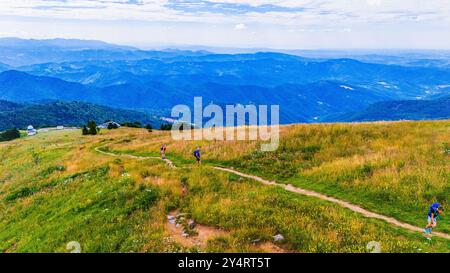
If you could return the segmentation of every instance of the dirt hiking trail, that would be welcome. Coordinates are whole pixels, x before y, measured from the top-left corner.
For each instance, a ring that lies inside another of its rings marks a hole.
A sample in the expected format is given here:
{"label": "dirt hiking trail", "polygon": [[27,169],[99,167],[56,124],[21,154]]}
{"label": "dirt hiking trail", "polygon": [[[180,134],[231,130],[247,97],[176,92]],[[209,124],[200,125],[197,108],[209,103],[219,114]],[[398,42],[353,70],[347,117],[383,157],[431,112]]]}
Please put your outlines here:
{"label": "dirt hiking trail", "polygon": [[[320,193],[296,187],[290,184],[281,184],[274,181],[269,181],[257,176],[245,174],[241,172],[231,169],[220,167],[214,167],[214,169],[227,172],[232,173],[236,175],[254,180],[263,183],[261,184],[276,186],[281,187],[288,191],[308,196],[314,197],[337,204],[353,211],[359,213],[365,217],[378,219],[383,220],[393,225],[398,226],[411,231],[418,232],[422,232],[424,228],[417,227],[410,224],[404,223],[397,220],[391,217],[386,216],[369,211],[363,208],[345,201],[330,197]],[[450,239],[450,235],[444,233],[435,232],[434,231],[432,235],[447,239]]]}
{"label": "dirt hiking trail", "polygon": [[117,154],[109,152],[103,151],[100,149],[103,147],[96,147],[95,150],[97,152],[101,154],[102,154],[114,157],[123,157],[127,158],[140,160],[153,159],[163,160],[168,166],[172,168],[176,168],[176,167],[172,161],[166,158],[157,157],[145,156],[138,156],[127,154]]}
{"label": "dirt hiking trail", "polygon": [[[340,206],[358,213],[368,218],[373,218],[381,220],[393,225],[415,232],[423,233],[423,228],[418,227],[407,223],[401,222],[393,218],[369,211],[361,207],[348,202],[331,197],[325,195],[317,192],[296,187],[290,184],[282,184],[275,181],[269,181],[257,176],[243,173],[232,169],[221,167],[212,167],[216,170],[222,171],[230,173],[257,181],[265,185],[276,186],[281,187],[288,191],[299,194],[317,198],[337,204]],[[116,154],[100,150],[101,147],[96,147],[95,151],[105,155],[116,157],[123,157],[140,160],[151,159],[157,159],[165,161],[168,166],[172,168],[176,168],[172,161],[166,158],[164,160],[160,157],[153,157],[137,156],[126,154]],[[446,239],[450,239],[450,235],[445,233],[437,232],[433,232],[433,235],[439,237]]]}

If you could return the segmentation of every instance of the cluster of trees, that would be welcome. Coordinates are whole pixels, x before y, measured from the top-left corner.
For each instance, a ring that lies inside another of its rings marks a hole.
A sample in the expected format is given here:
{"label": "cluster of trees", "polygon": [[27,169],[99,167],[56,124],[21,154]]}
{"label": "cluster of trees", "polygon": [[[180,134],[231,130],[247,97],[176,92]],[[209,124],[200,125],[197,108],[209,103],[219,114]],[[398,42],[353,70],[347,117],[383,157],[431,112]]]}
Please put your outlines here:
{"label": "cluster of trees", "polygon": [[116,123],[112,123],[112,122],[108,124],[107,129],[111,130],[114,129],[118,129],[119,127]]}
{"label": "cluster of trees", "polygon": [[[184,122],[179,126],[179,130],[181,131],[186,130],[190,130],[195,129],[195,127],[188,123]],[[172,130],[173,124],[167,123],[160,125],[160,130]]]}
{"label": "cluster of trees", "polygon": [[10,129],[5,131],[1,133],[0,134],[0,142],[5,141],[9,141],[15,139],[20,138],[20,132],[16,129]]}
{"label": "cluster of trees", "polygon": [[164,130],[162,131],[166,130],[167,131],[172,129],[172,124],[168,124],[168,123],[166,124],[161,124],[160,126],[160,130]]}
{"label": "cluster of trees", "polygon": [[[97,127],[97,125],[95,121],[89,121],[87,124],[82,127],[82,134],[85,135],[94,135],[98,134],[100,130],[101,129]],[[150,124],[148,124],[143,127],[141,123],[136,121],[137,122],[126,122],[121,124],[121,126],[126,127],[133,128],[144,128],[148,130],[150,132],[152,132],[153,128]],[[112,129],[116,129],[120,127],[115,123],[111,121],[108,125],[107,129],[111,130]],[[105,121],[108,122],[110,121]]]}
{"label": "cluster of trees", "polygon": [[150,132],[152,132],[153,128],[151,124],[148,124],[143,127],[141,126],[143,125],[139,122],[135,121],[136,122],[126,122],[121,125],[125,127],[135,128],[144,128],[148,130]]}
{"label": "cluster of trees", "polygon": [[100,130],[97,126],[96,122],[94,121],[90,121],[86,124],[88,125],[83,125],[82,130],[82,135],[97,135]]}
{"label": "cluster of trees", "polygon": [[134,121],[136,122],[126,122],[121,124],[122,126],[132,128],[142,128],[142,124],[140,122]]}

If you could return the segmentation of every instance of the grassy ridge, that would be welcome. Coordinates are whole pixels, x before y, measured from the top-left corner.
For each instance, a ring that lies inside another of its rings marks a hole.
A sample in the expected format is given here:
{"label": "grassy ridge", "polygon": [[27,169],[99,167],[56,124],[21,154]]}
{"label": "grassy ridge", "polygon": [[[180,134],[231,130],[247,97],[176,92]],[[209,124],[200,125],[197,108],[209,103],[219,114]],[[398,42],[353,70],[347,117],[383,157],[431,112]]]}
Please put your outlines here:
{"label": "grassy ridge", "polygon": [[[257,142],[227,141],[174,141],[157,135],[148,141],[143,141],[138,138],[130,141],[125,152],[139,154],[149,151],[157,151],[161,142],[168,143],[168,150],[171,157],[183,163],[183,159],[190,158],[193,149],[199,145],[203,147],[204,161],[210,164],[229,166],[270,179],[314,190],[349,201],[375,211],[418,226],[424,226],[426,222],[426,213],[429,205],[436,201],[447,204],[450,193],[450,121],[426,121],[416,122],[305,125],[283,126],[280,147],[276,152],[259,152]],[[441,220],[440,229],[445,232],[450,233],[450,222]],[[119,143],[111,146],[112,150],[121,150],[124,145]]]}
{"label": "grassy ridge", "polygon": [[[447,157],[444,152],[435,161],[423,162],[433,157],[427,155],[432,144],[446,142],[449,122],[426,122],[372,125],[318,125],[283,127],[281,149],[274,153],[258,154],[256,142],[172,141],[168,132],[149,132],[138,129],[122,129],[102,132],[97,136],[82,137],[80,132],[53,132],[0,144],[0,252],[65,252],[67,242],[79,241],[83,252],[131,252],[216,251],[245,252],[259,251],[251,241],[258,239],[269,242],[275,233],[282,233],[287,240],[281,245],[286,250],[298,252],[365,252],[368,241],[380,241],[383,252],[449,252],[449,241],[436,238],[430,243],[416,234],[392,227],[381,221],[364,218],[357,214],[323,201],[286,192],[278,188],[268,187],[230,174],[214,171],[207,164],[197,169],[192,159],[192,149],[201,144],[206,163],[228,165],[284,181],[295,181],[324,192],[328,191],[370,206],[371,199],[378,190],[378,172],[387,168],[386,163],[377,165],[375,153],[386,153],[378,159],[406,160],[399,173],[407,170],[430,178],[433,183],[430,194],[434,197],[442,189],[434,185],[448,186],[448,181],[441,182],[438,170],[448,171],[448,161],[438,161]],[[205,249],[194,248],[188,249],[171,240],[165,228],[166,214],[175,209],[190,214],[197,222],[226,230],[226,235],[210,240]],[[156,156],[162,143],[168,143],[168,155],[180,167],[174,171],[155,159],[140,160],[111,157],[94,152],[96,147],[118,154],[122,153],[149,156]],[[395,209],[403,204],[404,184],[395,184],[391,193],[398,201],[383,205],[373,201],[373,207],[378,210]],[[325,179],[306,183],[306,178],[321,178],[316,172],[324,172],[330,179],[358,167],[358,171],[349,172],[347,179],[336,184],[334,192]],[[416,152],[410,150],[406,156],[392,148],[401,142],[408,146],[408,139],[415,142]],[[412,219],[413,212],[400,209],[405,214],[396,214],[397,218]],[[363,140],[358,126],[368,127],[368,140]],[[413,168],[407,158],[413,158],[420,168]],[[288,173],[276,172],[285,167]],[[419,204],[430,200],[416,199]],[[420,134],[425,127],[430,133]],[[423,222],[420,212],[417,221]],[[388,139],[381,138],[387,131]],[[372,185],[373,178],[373,192],[367,190]],[[348,143],[344,148],[336,147]],[[358,156],[368,158],[357,160]]]}
{"label": "grassy ridge", "polygon": [[197,169],[189,175],[188,185],[191,195],[184,203],[185,209],[198,221],[232,231],[230,238],[214,240],[210,244],[211,251],[228,251],[231,245],[233,251],[248,251],[252,241],[258,239],[270,241],[273,234],[282,233],[286,238],[283,248],[298,252],[366,252],[367,242],[375,240],[380,242],[384,252],[401,252],[444,251],[448,250],[448,242],[442,241],[432,247],[423,243],[423,239],[411,234],[391,227],[379,221],[368,220],[357,214],[320,200],[290,193],[278,188],[262,186],[256,182],[243,179],[227,174],[219,174],[215,171],[206,168],[201,170]]}
{"label": "grassy ridge", "polygon": [[[253,152],[247,155],[230,160],[226,164],[271,178],[345,199],[386,215],[420,226],[426,224],[426,214],[428,206],[435,201],[447,204],[450,193],[450,157],[447,151],[450,140],[450,122],[411,122],[376,124],[297,126],[290,128],[287,136],[282,139],[279,150],[272,153]],[[444,220],[439,227],[445,232],[450,232],[450,223]]]}

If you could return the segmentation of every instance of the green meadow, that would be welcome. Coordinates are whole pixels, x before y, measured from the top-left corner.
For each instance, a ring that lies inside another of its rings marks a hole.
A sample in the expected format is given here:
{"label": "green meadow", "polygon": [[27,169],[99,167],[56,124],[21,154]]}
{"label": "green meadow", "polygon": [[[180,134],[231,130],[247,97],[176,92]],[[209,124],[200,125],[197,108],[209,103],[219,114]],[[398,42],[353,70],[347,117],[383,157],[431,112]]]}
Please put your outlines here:
{"label": "green meadow", "polygon": [[[81,136],[81,130],[49,132],[0,144],[0,252],[68,252],[67,244],[72,241],[80,242],[82,252],[267,252],[264,243],[273,244],[283,252],[370,252],[366,245],[372,241],[380,242],[382,252],[450,252],[450,240],[433,237],[432,241],[425,240],[420,233],[411,232],[374,219],[369,219],[332,203],[286,191],[279,187],[263,185],[255,181],[215,170],[212,166],[225,166],[247,173],[312,190],[354,203],[368,209],[420,227],[425,225],[428,206],[435,201],[447,204],[450,191],[450,121],[304,125],[282,126],[280,147],[277,151],[261,153],[257,141],[173,141],[168,132],[126,128],[114,130],[103,130],[97,136]],[[192,246],[179,241],[167,227],[167,214],[174,212],[183,213],[200,225],[219,231],[216,236],[209,236],[201,246]],[[174,170],[158,159],[132,158],[126,155],[144,156],[157,156],[162,143],[168,144],[167,156],[178,166]],[[197,146],[202,146],[203,166],[196,166],[191,151]],[[445,214],[436,231],[450,233],[450,225]],[[272,242],[275,234],[282,234],[285,239],[280,242]]]}

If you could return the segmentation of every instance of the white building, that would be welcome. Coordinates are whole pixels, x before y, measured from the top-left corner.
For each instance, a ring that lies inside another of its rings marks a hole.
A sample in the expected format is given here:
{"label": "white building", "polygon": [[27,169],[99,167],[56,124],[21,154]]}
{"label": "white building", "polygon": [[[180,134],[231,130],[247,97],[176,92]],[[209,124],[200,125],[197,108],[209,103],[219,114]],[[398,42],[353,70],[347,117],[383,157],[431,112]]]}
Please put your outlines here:
{"label": "white building", "polygon": [[29,125],[27,128],[27,135],[29,136],[33,136],[37,134],[37,130],[35,129],[34,128],[32,125]]}
{"label": "white building", "polygon": [[118,123],[113,121],[109,121],[107,122],[106,122],[98,126],[97,127],[101,129],[107,129],[110,124],[115,126],[115,127],[119,128],[122,126]]}

